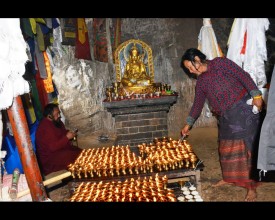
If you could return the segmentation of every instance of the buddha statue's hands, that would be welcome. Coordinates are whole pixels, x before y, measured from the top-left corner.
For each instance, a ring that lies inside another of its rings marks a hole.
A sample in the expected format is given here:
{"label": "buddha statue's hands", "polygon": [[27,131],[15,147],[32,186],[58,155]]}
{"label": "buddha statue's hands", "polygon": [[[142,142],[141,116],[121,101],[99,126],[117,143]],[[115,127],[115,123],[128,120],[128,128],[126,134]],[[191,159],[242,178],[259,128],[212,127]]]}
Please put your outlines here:
{"label": "buddha statue's hands", "polygon": [[133,78],[129,80],[131,81],[130,82],[134,84],[135,83],[138,81],[134,78]]}
{"label": "buddha statue's hands", "polygon": [[137,84],[140,85],[147,86],[151,84],[151,81],[146,79],[141,79],[143,80],[137,80]]}

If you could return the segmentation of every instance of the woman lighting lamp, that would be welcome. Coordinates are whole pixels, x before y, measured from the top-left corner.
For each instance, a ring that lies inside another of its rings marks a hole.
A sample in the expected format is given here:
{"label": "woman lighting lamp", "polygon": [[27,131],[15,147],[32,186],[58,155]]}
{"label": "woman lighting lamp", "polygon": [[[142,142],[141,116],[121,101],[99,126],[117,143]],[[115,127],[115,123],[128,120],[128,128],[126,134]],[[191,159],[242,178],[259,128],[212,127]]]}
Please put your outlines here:
{"label": "woman lighting lamp", "polygon": [[252,104],[256,106],[260,112],[261,112],[263,105],[262,93],[257,87],[250,75],[235,63],[227,58],[218,57],[211,60],[207,60],[205,55],[199,49],[191,48],[186,51],[182,57],[181,64],[185,72],[193,74],[197,77],[194,102],[192,107],[186,120],[186,124],[181,131],[181,135],[188,135],[193,125],[201,113],[206,99],[208,100],[213,112],[217,117],[218,126],[219,156],[223,179],[212,186],[220,186],[226,184],[232,184],[246,188],[248,190],[244,201],[256,201],[256,188],[259,184],[253,177],[253,172],[257,173],[256,170],[256,156],[261,125],[261,113],[254,114],[252,111],[252,106],[246,103],[247,100],[253,98]]}

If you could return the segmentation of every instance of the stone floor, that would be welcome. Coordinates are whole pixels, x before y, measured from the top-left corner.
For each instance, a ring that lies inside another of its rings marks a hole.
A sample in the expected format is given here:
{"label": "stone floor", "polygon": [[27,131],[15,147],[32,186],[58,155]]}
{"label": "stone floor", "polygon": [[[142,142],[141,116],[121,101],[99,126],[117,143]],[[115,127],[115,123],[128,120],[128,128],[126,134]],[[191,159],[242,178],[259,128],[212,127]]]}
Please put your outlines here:
{"label": "stone floor", "polygon": [[[222,177],[218,156],[217,143],[217,128],[194,128],[187,140],[192,147],[197,156],[203,161],[204,167],[201,173],[201,181],[202,191],[201,196],[205,202],[240,202],[244,201],[246,190],[243,188],[231,185],[227,185],[218,187],[213,187],[212,184],[218,182]],[[262,184],[257,189],[257,201],[264,202],[275,202],[275,178],[268,179],[263,179]],[[70,195],[69,187],[66,181],[63,184],[61,181],[47,188],[48,194],[52,201],[69,201]],[[86,136],[86,137],[79,138],[78,143],[81,148],[112,146],[114,140],[109,140],[104,143],[98,141],[98,137],[90,137]],[[53,176],[58,175],[62,172],[67,172],[62,170],[60,173],[50,174]],[[267,175],[271,176],[274,174],[270,173]],[[171,137],[175,139],[177,137]],[[51,176],[46,177],[50,178]]]}

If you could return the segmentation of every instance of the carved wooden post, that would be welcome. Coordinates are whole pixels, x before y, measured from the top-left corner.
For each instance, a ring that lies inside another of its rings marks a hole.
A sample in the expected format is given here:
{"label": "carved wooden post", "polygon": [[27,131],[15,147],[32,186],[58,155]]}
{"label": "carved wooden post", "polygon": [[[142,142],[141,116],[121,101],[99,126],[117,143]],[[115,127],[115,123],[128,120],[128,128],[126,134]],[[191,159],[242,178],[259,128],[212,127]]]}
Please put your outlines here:
{"label": "carved wooden post", "polygon": [[41,174],[38,165],[35,153],[34,153],[29,131],[25,114],[21,98],[22,97],[18,96],[13,99],[13,103],[11,107],[7,110],[9,118],[15,139],[22,165],[30,191],[33,201],[44,201],[47,197]]}

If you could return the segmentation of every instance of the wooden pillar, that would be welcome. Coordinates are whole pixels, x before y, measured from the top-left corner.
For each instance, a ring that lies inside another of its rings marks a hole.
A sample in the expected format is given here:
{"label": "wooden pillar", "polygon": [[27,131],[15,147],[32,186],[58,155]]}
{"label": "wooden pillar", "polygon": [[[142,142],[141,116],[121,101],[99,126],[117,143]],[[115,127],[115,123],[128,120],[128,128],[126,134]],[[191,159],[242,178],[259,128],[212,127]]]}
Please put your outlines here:
{"label": "wooden pillar", "polygon": [[22,97],[18,96],[13,99],[13,103],[11,107],[7,111],[18,150],[22,165],[30,191],[33,201],[44,201],[47,197],[47,196],[40,171],[37,161],[35,153],[34,153],[27,122],[22,102],[21,98]]}

